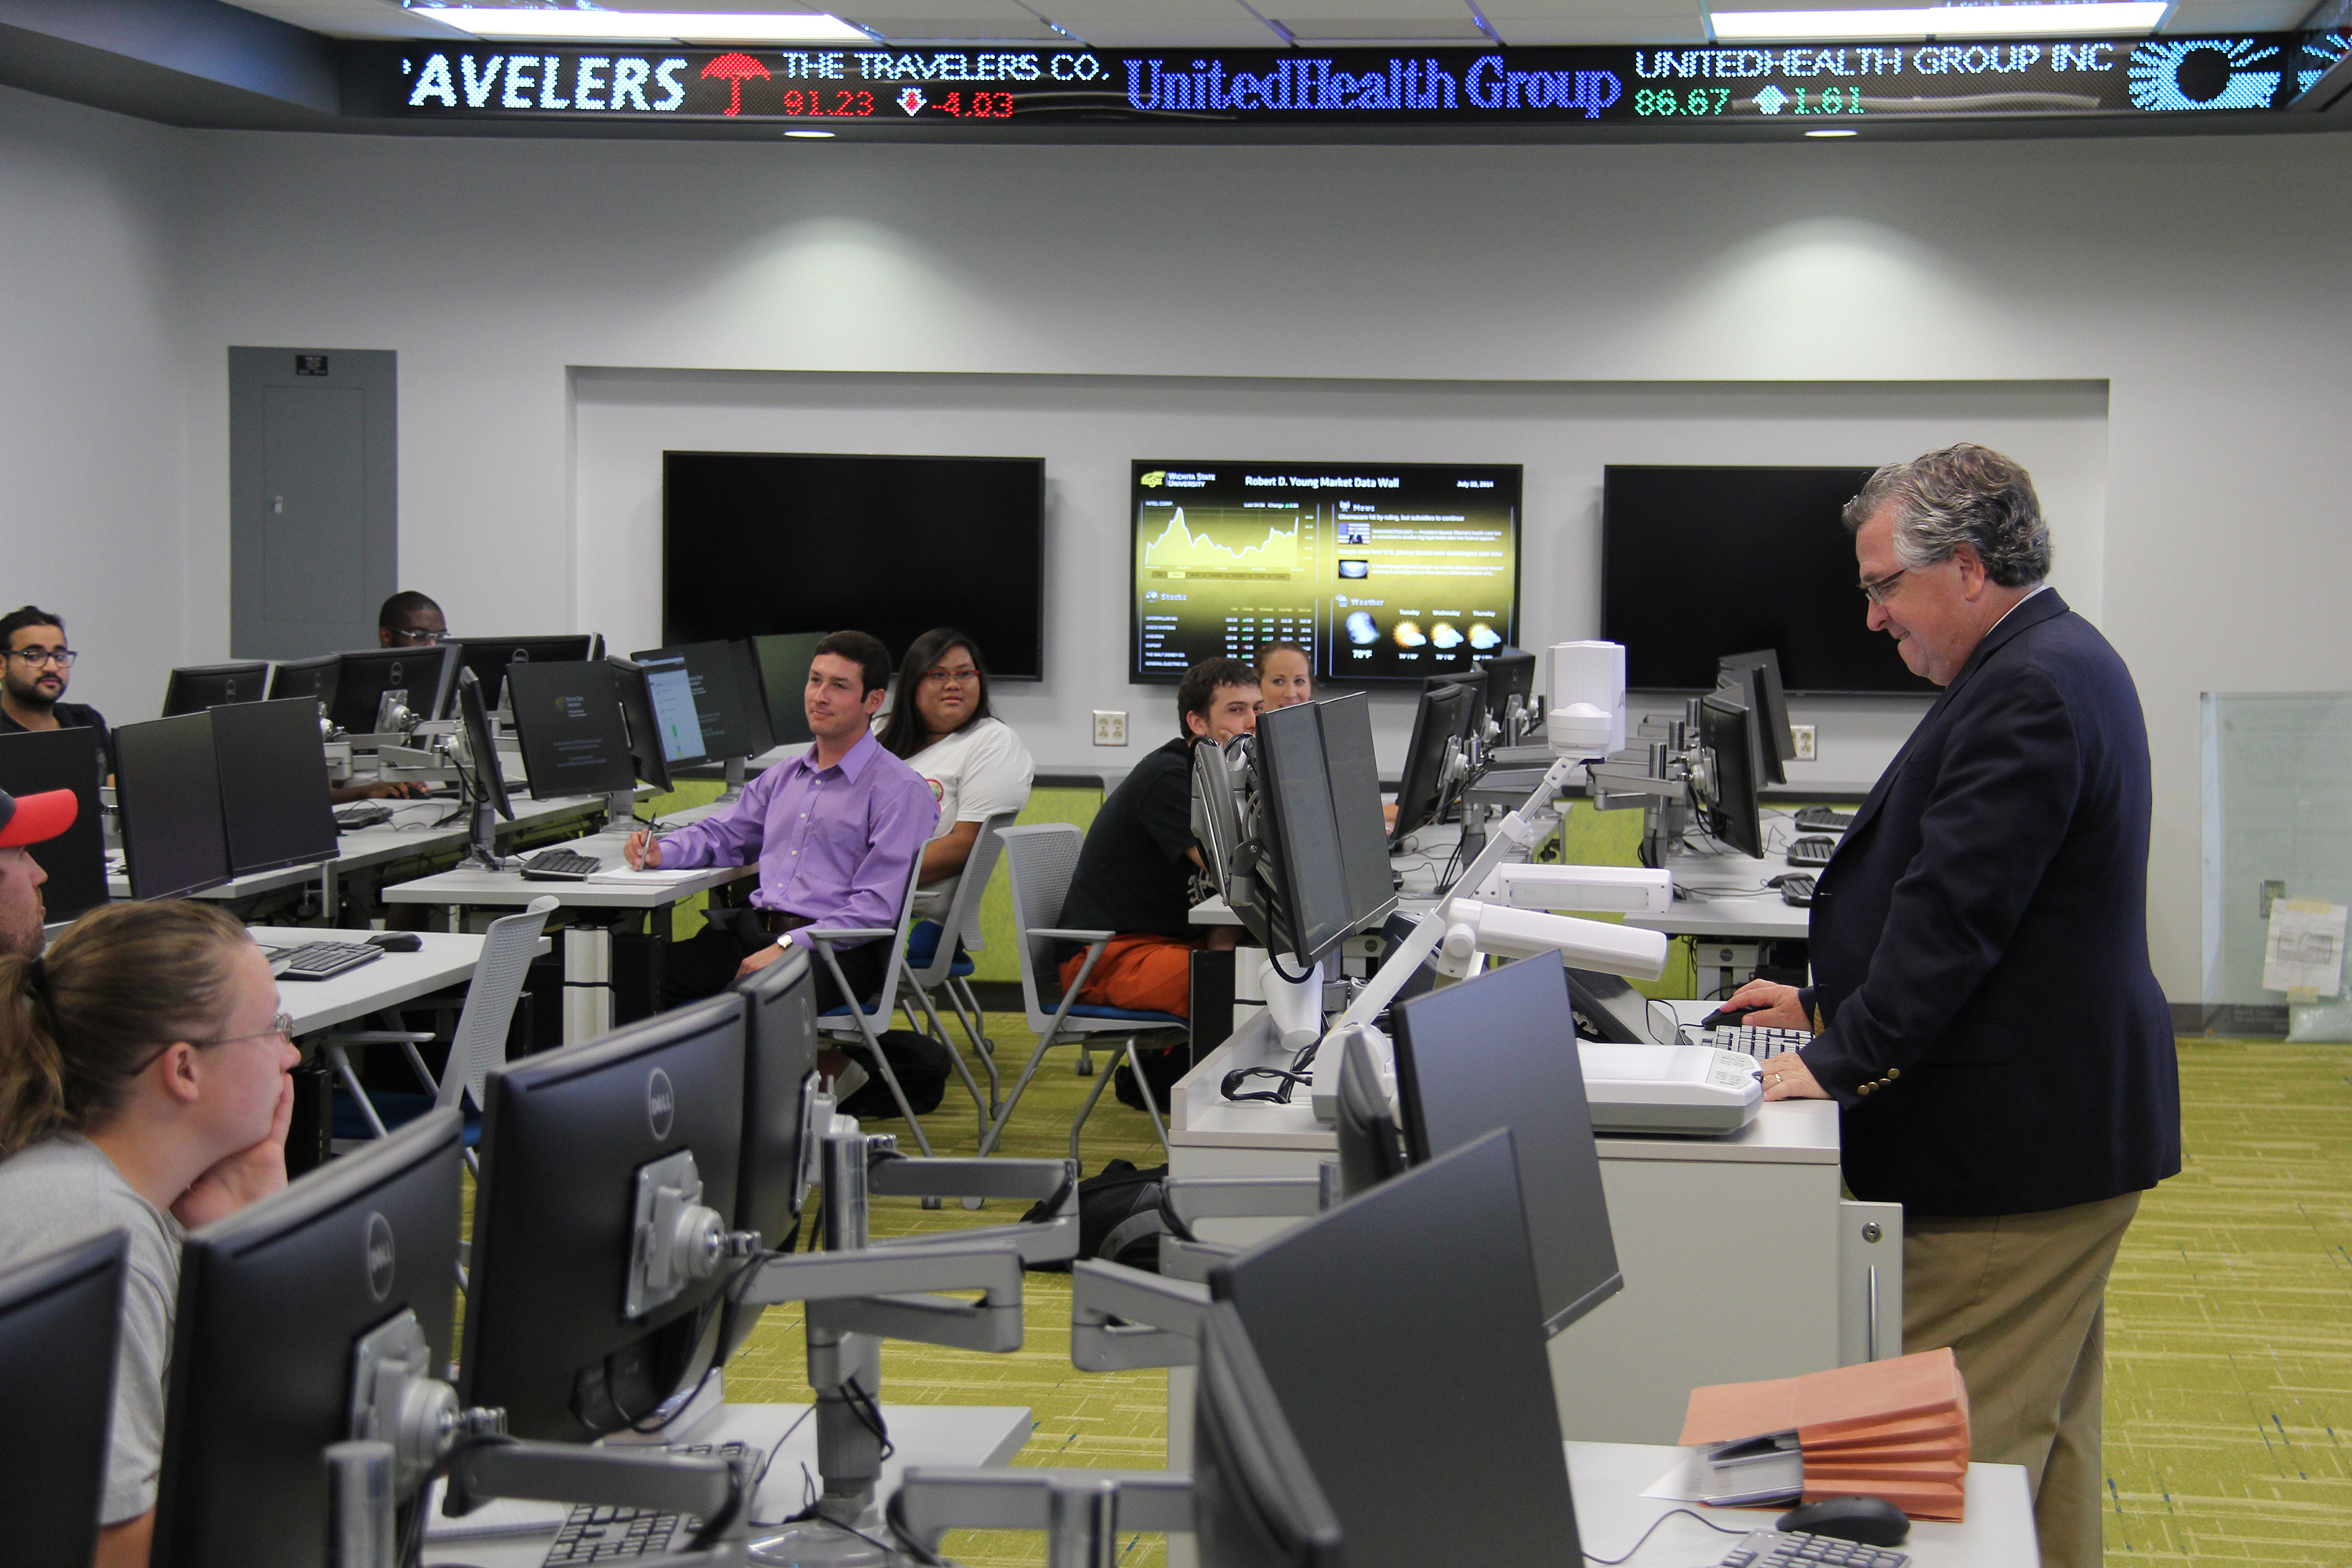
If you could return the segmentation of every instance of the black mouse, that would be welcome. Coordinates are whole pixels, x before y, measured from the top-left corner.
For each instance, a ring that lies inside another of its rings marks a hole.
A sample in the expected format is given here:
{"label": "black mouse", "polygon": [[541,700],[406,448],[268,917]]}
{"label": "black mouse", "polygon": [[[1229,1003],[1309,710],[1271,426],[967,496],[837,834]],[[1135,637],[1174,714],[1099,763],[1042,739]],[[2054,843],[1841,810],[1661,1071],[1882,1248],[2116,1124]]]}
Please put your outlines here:
{"label": "black mouse", "polygon": [[1780,1516],[1775,1528],[1783,1531],[1810,1533],[1885,1547],[1899,1545],[1907,1536],[1910,1521],[1896,1506],[1881,1498],[1867,1495],[1834,1498],[1800,1506]]}
{"label": "black mouse", "polygon": [[400,931],[388,931],[375,934],[366,939],[367,942],[387,952],[411,952],[418,951],[422,944],[420,936],[413,932]]}
{"label": "black mouse", "polygon": [[1751,1012],[1766,1010],[1760,1005],[1737,1007],[1727,1005],[1716,1010],[1702,1020],[1698,1026],[1703,1032],[1728,1025],[1736,1026]]}

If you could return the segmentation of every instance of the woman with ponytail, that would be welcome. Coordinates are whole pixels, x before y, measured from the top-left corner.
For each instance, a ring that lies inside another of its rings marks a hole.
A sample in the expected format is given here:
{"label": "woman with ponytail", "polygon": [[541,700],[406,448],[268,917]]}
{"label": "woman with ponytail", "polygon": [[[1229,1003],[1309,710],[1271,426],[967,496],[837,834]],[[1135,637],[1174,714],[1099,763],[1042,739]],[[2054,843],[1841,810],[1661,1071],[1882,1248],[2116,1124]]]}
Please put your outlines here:
{"label": "woman with ponytail", "polygon": [[244,929],[217,907],[191,900],[102,906],[76,921],[43,956],[0,956],[0,1265],[33,1258],[112,1230],[131,1238],[98,1565],[145,1563],[161,1459],[164,1392],[182,1235],[283,1187],[295,1052],[267,960]]}

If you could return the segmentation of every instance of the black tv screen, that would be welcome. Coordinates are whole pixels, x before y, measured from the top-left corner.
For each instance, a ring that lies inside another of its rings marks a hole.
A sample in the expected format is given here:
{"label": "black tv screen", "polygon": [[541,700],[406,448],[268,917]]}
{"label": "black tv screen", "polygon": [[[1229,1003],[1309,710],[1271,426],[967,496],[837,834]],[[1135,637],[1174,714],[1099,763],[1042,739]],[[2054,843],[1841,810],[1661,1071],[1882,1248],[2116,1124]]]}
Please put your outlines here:
{"label": "black tv screen", "polygon": [[1043,679],[1044,458],[672,451],[664,453],[663,644],[667,647],[805,631],[858,629],[878,637],[898,658],[916,637],[937,626],[956,626],[977,639],[991,675],[1008,679]]}
{"label": "black tv screen", "polygon": [[1852,539],[1842,523],[1842,509],[1874,470],[1865,467],[1685,467],[1609,465],[1604,471],[1602,514],[1602,638],[1625,645],[1628,688],[1649,690],[1705,690],[1716,686],[1717,657],[1742,649],[1776,648],[1786,691],[1809,695],[1931,692],[1935,689],[1905,668],[1892,638],[1868,628]]}

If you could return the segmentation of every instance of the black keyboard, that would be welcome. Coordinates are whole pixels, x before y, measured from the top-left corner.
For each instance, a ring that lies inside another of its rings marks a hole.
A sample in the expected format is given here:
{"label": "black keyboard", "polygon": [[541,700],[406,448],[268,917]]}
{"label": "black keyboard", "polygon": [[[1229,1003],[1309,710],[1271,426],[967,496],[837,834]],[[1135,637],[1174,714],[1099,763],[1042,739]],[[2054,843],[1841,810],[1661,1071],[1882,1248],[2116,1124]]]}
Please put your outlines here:
{"label": "black keyboard", "polygon": [[1791,866],[1820,867],[1827,865],[1835,850],[1838,841],[1829,837],[1800,837],[1790,843],[1786,857]]}
{"label": "black keyboard", "polygon": [[307,943],[293,949],[271,950],[272,968],[278,979],[300,981],[323,981],[383,957],[383,949],[368,944],[322,941]]}
{"label": "black keyboard", "polygon": [[1720,1560],[1719,1568],[1901,1568],[1910,1561],[1908,1554],[1868,1544],[1809,1533],[1759,1531],[1748,1533]]}
{"label": "black keyboard", "polygon": [[[684,1545],[702,1525],[695,1516],[632,1508],[575,1504],[542,1563],[548,1568],[561,1568],[564,1565],[620,1561],[665,1554]],[[740,1463],[756,1462],[765,1455],[742,1444],[731,1442],[715,1447],[706,1444],[668,1448],[670,1454],[698,1458],[716,1457]]]}
{"label": "black keyboard", "polygon": [[1808,832],[1841,833],[1852,827],[1854,818],[1853,814],[1843,814],[1824,806],[1801,808],[1794,819],[1798,830]]}
{"label": "black keyboard", "polygon": [[1779,890],[1786,904],[1795,907],[1810,907],[1814,901],[1817,885],[1816,879],[1809,876],[1790,874],[1780,881]]}
{"label": "black keyboard", "polygon": [[520,868],[525,879],[581,881],[603,869],[603,862],[597,858],[559,848],[546,850],[527,859]]}
{"label": "black keyboard", "polygon": [[335,809],[333,815],[340,831],[349,831],[392,821],[394,815],[393,807],[375,801],[351,804]]}

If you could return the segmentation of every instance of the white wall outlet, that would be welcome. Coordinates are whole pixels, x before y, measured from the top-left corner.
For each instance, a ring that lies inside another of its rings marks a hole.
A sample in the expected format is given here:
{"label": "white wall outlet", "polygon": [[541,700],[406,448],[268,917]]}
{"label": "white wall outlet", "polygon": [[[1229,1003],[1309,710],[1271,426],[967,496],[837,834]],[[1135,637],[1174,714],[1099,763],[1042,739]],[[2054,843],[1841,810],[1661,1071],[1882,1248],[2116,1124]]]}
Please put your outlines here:
{"label": "white wall outlet", "polygon": [[1128,744],[1126,710],[1093,710],[1093,743],[1097,746],[1124,746]]}
{"label": "white wall outlet", "polygon": [[1794,745],[1794,761],[1810,762],[1818,760],[1817,737],[1816,726],[1810,724],[1790,724]]}

